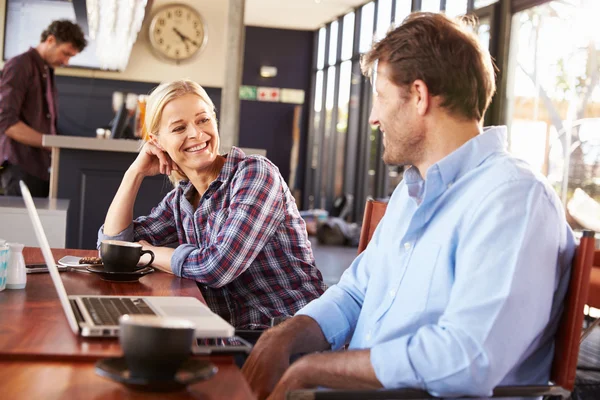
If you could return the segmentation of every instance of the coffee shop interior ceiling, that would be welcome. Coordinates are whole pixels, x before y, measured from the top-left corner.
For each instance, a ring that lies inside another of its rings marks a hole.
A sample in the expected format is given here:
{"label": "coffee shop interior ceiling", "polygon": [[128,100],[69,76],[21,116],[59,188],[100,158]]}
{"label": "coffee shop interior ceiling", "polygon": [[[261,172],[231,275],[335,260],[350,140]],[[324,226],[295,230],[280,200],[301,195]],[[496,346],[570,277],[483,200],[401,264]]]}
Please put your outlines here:
{"label": "coffee shop interior ceiling", "polygon": [[[147,17],[134,45],[127,68],[122,72],[115,72],[75,68],[63,68],[57,70],[57,75],[112,79],[128,81],[155,82],[186,77],[192,79],[205,86],[221,89],[224,81],[226,37],[228,6],[228,0],[153,0],[150,15],[161,7],[175,2],[188,4],[201,12],[207,26],[208,40],[200,55],[192,61],[178,65],[158,59],[149,48],[148,27],[151,18]],[[366,1],[367,0],[310,0],[246,0],[245,25],[296,30],[316,30],[320,26]],[[0,0],[0,50],[3,50],[6,0]]]}

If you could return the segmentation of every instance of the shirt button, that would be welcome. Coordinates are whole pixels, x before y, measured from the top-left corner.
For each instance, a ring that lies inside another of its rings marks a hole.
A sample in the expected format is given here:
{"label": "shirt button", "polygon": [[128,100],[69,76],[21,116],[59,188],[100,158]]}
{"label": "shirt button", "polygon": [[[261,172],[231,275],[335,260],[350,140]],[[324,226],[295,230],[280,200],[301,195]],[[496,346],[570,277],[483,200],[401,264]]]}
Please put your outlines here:
{"label": "shirt button", "polygon": [[371,339],[371,331],[370,331],[366,334],[365,339],[368,341],[372,340]]}
{"label": "shirt button", "polygon": [[452,182],[451,182],[447,184],[447,188],[450,189],[452,185]]}
{"label": "shirt button", "polygon": [[412,246],[413,245],[409,242],[405,242],[404,245],[405,250],[410,250]]}
{"label": "shirt button", "polygon": [[394,290],[390,290],[389,293],[390,297],[393,297],[391,298],[395,297],[396,293],[396,291]]}
{"label": "shirt button", "polygon": [[51,114],[49,113],[45,116],[49,119],[51,118]]}

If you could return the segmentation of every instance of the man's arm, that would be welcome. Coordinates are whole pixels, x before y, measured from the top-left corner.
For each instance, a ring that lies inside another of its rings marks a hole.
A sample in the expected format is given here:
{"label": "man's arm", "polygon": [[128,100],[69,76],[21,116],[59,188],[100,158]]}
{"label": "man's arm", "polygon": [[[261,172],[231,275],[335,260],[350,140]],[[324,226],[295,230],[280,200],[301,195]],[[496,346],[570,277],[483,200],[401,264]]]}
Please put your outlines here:
{"label": "man's arm", "polygon": [[313,301],[301,310],[291,319],[265,332],[255,346],[242,371],[254,392],[262,399],[269,394],[289,366],[290,355],[301,353],[307,353],[341,348],[347,341],[354,330],[361,308],[369,278],[368,257],[378,240],[378,227],[372,241],[373,245],[356,258],[343,275],[339,283],[329,288],[320,298]]}
{"label": "man's arm", "polygon": [[285,373],[274,389],[269,399],[283,399],[288,391],[306,388],[325,387],[336,389],[377,389],[382,388],[382,384],[377,378],[370,359],[370,350],[364,350],[348,351],[332,353],[317,353],[304,356],[293,364]]}
{"label": "man's arm", "polygon": [[42,142],[43,134],[32,128],[20,120],[21,109],[25,100],[28,84],[30,80],[31,70],[30,66],[23,63],[20,58],[8,61],[5,65],[0,82],[0,133],[4,133],[10,138],[20,143],[34,147],[43,147]]}
{"label": "man's arm", "polygon": [[43,147],[42,141],[43,137],[43,134],[35,130],[23,122],[19,120],[18,122],[10,126],[5,132],[7,136],[16,141],[23,144],[34,147]]}
{"label": "man's arm", "polygon": [[265,331],[254,347],[243,367],[242,371],[248,382],[260,399],[268,395],[289,366],[289,358],[293,354],[327,350],[330,346],[317,322],[309,317],[302,315],[292,318],[275,327]]}

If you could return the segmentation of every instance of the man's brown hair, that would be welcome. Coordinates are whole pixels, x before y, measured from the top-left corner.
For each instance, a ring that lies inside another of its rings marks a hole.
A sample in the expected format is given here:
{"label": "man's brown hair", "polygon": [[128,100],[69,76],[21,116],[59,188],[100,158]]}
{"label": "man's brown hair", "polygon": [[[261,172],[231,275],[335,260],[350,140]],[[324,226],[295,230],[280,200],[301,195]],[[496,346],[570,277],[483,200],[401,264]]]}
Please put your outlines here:
{"label": "man's brown hair", "polygon": [[371,50],[363,56],[361,61],[363,73],[370,77],[376,60],[387,63],[391,81],[401,87],[407,87],[416,80],[423,80],[432,96],[439,96],[443,99],[441,105],[454,114],[470,119],[481,120],[495,91],[495,68],[488,52],[481,48],[477,36],[470,31],[466,21],[454,20],[442,14],[426,13],[413,13],[406,18],[402,24],[387,34],[385,38],[374,44]]}
{"label": "man's brown hair", "polygon": [[65,43],[71,43],[75,49],[77,49],[80,53],[86,47],[87,41],[81,28],[76,24],[68,20],[55,20],[41,33],[41,42],[45,42],[49,35],[53,35],[55,37],[58,44]]}

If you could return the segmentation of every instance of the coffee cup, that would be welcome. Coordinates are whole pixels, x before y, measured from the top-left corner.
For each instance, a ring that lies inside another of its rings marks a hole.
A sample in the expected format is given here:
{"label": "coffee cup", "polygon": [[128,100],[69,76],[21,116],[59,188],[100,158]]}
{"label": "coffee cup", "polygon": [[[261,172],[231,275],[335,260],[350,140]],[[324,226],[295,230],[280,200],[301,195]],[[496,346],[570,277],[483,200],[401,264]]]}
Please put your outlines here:
{"label": "coffee cup", "polygon": [[140,259],[143,254],[150,254],[151,259],[144,267],[151,265],[154,260],[154,253],[149,250],[143,250],[141,244],[130,242],[114,240],[103,240],[101,243],[100,254],[105,270],[109,272],[131,272],[135,270]]}
{"label": "coffee cup", "polygon": [[152,315],[124,315],[119,318],[120,332],[119,338],[131,379],[136,378],[155,381],[166,380],[173,380],[178,370],[190,356],[193,342],[195,338],[195,327],[191,321],[179,318],[163,317]]}

